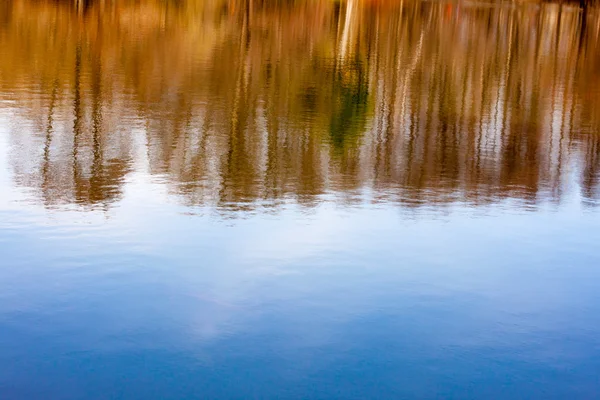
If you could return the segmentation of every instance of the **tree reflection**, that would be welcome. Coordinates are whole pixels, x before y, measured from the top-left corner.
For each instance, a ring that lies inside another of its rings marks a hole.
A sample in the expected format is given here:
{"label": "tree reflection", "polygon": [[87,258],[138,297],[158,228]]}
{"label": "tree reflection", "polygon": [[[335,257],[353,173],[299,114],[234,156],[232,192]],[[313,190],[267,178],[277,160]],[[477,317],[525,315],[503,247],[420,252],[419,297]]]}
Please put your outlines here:
{"label": "tree reflection", "polygon": [[[170,188],[187,203],[248,210],[292,198],[306,205],[314,204],[320,195],[333,189],[343,201],[350,201],[357,190],[372,189],[374,198],[409,205],[434,204],[458,200],[481,204],[514,197],[535,204],[541,200],[562,201],[564,185],[574,170],[579,171],[581,192],[589,204],[597,203],[599,178],[600,75],[598,10],[551,4],[508,8],[458,4],[345,1],[284,2],[271,0],[188,1],[88,1],[80,3],[20,0],[4,6],[0,26],[0,89],[3,98],[16,100],[16,114],[32,129],[14,129],[11,136],[16,182],[39,189],[45,205],[69,203],[104,207],[120,199],[127,173],[141,168],[166,177]],[[135,132],[142,132],[143,140],[134,140]]]}

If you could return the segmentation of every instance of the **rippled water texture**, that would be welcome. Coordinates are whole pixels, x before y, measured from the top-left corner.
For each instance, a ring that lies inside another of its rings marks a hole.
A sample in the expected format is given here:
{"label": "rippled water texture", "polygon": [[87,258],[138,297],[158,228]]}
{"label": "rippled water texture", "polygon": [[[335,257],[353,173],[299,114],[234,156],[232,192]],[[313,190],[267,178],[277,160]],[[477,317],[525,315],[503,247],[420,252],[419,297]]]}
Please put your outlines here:
{"label": "rippled water texture", "polygon": [[328,0],[178,0],[7,0],[0,3],[0,399],[401,399],[600,399],[600,10],[567,4]]}

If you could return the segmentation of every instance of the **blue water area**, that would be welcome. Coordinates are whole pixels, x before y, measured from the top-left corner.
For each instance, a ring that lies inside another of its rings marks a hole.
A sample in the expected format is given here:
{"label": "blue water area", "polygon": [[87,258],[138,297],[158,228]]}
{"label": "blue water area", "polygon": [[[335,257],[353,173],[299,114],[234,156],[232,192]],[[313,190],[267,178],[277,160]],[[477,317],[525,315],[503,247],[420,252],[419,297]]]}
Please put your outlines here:
{"label": "blue water area", "polygon": [[309,215],[291,206],[275,215],[253,215],[241,220],[225,221],[209,216],[183,214],[180,207],[151,205],[140,208],[133,202],[115,209],[109,216],[46,215],[21,211],[2,212],[1,348],[0,387],[4,398],[562,398],[593,398],[599,394],[600,346],[600,255],[597,248],[599,215],[568,205],[519,214],[510,203],[491,207],[475,217],[468,207],[454,206],[444,214],[406,215],[392,207],[363,206],[343,211],[324,203]]}

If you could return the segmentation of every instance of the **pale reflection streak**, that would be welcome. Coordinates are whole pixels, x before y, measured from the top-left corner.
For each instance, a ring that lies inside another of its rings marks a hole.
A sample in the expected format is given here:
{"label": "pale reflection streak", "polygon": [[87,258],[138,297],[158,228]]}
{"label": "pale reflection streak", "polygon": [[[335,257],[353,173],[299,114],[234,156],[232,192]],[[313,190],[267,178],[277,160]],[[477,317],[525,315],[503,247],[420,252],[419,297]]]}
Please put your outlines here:
{"label": "pale reflection streak", "polygon": [[[151,174],[166,176],[169,187],[186,203],[245,210],[290,198],[305,205],[315,204],[323,193],[334,191],[343,203],[367,187],[373,199],[410,205],[433,204],[459,200],[482,205],[504,198],[518,198],[534,204],[542,200],[561,201],[574,173],[586,205],[598,200],[600,100],[599,22],[597,11],[553,4],[492,7],[468,3],[373,3],[355,0],[339,4],[330,1],[300,2],[289,5],[267,1],[89,2],[82,12],[65,3],[20,0],[7,6],[0,39],[1,97],[16,101],[18,120],[11,132],[11,164],[17,185],[36,188],[46,205],[74,203],[105,207],[121,198],[126,175],[143,163]],[[145,162],[141,163],[131,132],[141,128],[146,134]]]}

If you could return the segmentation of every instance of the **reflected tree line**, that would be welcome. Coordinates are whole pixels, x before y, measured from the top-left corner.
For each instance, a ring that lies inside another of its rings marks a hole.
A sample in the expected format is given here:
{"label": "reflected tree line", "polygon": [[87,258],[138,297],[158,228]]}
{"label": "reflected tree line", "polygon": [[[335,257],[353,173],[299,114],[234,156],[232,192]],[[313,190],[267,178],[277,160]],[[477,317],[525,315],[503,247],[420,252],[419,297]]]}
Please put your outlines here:
{"label": "reflected tree line", "polygon": [[75,2],[17,0],[3,4],[0,32],[0,97],[19,122],[11,129],[11,164],[18,184],[38,190],[45,204],[75,203],[105,206],[120,198],[128,175],[141,172],[159,177],[188,204],[250,209],[258,203],[274,204],[288,198],[310,206],[323,193],[334,192],[347,202],[366,189],[377,199],[413,205],[460,201],[485,204],[503,198],[517,198],[534,204],[541,200],[561,201],[570,181],[577,180],[585,202],[596,203],[599,194],[600,158],[600,14],[595,9],[553,4],[491,7],[466,3],[344,1],[220,0],[81,1]]}

